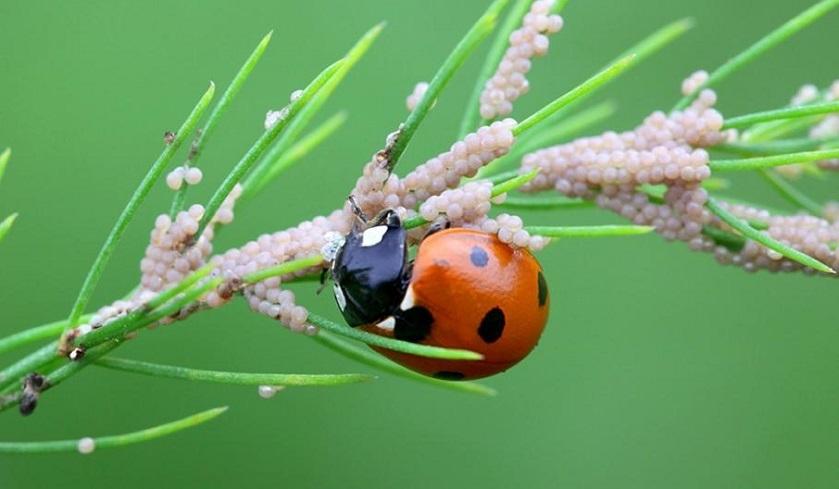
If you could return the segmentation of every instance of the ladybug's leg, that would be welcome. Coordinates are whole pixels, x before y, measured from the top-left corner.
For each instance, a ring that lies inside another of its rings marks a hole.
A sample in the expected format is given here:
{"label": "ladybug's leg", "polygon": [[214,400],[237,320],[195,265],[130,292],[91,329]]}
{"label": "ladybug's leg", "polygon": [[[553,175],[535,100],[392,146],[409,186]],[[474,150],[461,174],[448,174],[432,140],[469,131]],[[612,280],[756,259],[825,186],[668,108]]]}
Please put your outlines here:
{"label": "ladybug's leg", "polygon": [[319,280],[320,284],[319,288],[317,289],[316,294],[318,295],[322,292],[326,285],[327,280],[331,278],[331,267],[327,268],[324,268],[321,272]]}
{"label": "ladybug's leg", "polygon": [[400,227],[401,225],[401,220],[397,213],[392,209],[385,209],[376,216],[369,224],[372,227],[380,225],[386,225],[391,228]]}
{"label": "ladybug's leg", "polygon": [[423,239],[433,234],[451,227],[451,223],[445,216],[441,216],[434,220],[429,227]]}
{"label": "ladybug's leg", "polygon": [[368,219],[367,215],[363,211],[358,205],[356,201],[354,196],[350,194],[347,199],[356,218],[356,219],[353,223],[353,231],[359,231],[367,227]]}

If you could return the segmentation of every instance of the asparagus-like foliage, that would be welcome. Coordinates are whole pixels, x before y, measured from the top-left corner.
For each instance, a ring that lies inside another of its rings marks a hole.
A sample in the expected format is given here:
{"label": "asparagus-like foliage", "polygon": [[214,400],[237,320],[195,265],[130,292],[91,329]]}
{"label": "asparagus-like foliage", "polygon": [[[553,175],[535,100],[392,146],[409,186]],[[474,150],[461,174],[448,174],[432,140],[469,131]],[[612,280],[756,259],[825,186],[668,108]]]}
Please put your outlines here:
{"label": "asparagus-like foliage", "polygon": [[95,288],[108,262],[120,240],[139,207],[145,199],[152,187],[158,180],[181,145],[193,132],[197,124],[213,97],[215,86],[211,83],[209,88],[202,96],[180,128],[151,167],[121,213],[89,271],[69,315],[68,328],[75,327],[88,304]]}
{"label": "asparagus-like foliage", "polygon": [[500,206],[517,209],[542,210],[548,210],[589,207],[594,207],[594,202],[578,198],[556,197],[508,197]]}
{"label": "asparagus-like foliage", "polygon": [[0,180],[1,182],[11,156],[11,148],[6,148],[0,155]]}
{"label": "asparagus-like foliage", "polygon": [[[384,24],[380,23],[369,30],[350,50],[343,59],[342,63],[317,92],[313,94],[310,101],[301,108],[299,115],[293,117],[290,109],[289,114],[281,124],[287,120],[288,128],[282,137],[254,167],[243,183],[245,196],[251,196],[269,181],[271,168],[284,152],[288,150],[297,138],[350,71],[367,52],[383,30]],[[307,94],[304,93],[301,99]]]}
{"label": "asparagus-like foliage", "polygon": [[602,225],[598,226],[526,226],[525,229],[530,233],[553,238],[563,238],[572,237],[576,238],[587,237],[604,237],[627,236],[645,234],[652,232],[655,228],[650,226],[630,225]]}
{"label": "asparagus-like foliage", "polygon": [[[198,133],[196,138],[191,147],[185,163],[192,166],[198,161],[210,136],[214,131],[221,117],[226,111],[247,80],[262,57],[270,42],[273,30],[264,36],[236,74],[233,79],[216,104],[210,114],[207,121]],[[188,185],[182,185],[173,199],[170,215],[174,218],[184,206]]]}
{"label": "asparagus-like foliage", "polygon": [[324,330],[374,346],[404,353],[427,357],[454,360],[480,360],[484,357],[478,353],[466,350],[442,348],[417,344],[388,338],[336,323],[318,315],[310,313],[308,319],[312,324]]}
{"label": "asparagus-like foliage", "polygon": [[834,102],[799,106],[754,113],[737,117],[727,118],[722,129],[741,128],[764,122],[779,120],[794,119],[810,116],[839,112],[839,101]]}
{"label": "asparagus-like foliage", "polygon": [[256,283],[271,277],[291,274],[309,268],[317,266],[323,263],[323,257],[319,254],[307,257],[289,261],[280,264],[273,267],[269,267],[247,275],[243,279],[243,283]]}
{"label": "asparagus-like foliage", "polygon": [[822,206],[810,198],[790,183],[771,170],[761,169],[759,172],[764,179],[783,197],[792,204],[801,209],[811,213],[816,216],[822,215],[823,210]]}
{"label": "asparagus-like foliage", "polygon": [[182,419],[134,432],[124,434],[91,438],[83,438],[75,440],[69,440],[34,442],[0,442],[0,453],[34,454],[39,453],[72,452],[89,453],[95,449],[119,447],[149,441],[166,436],[200,425],[217,417],[226,411],[228,407],[220,407],[198,413]]}
{"label": "asparagus-like foliage", "polygon": [[110,369],[151,376],[203,382],[242,385],[261,385],[284,386],[332,386],[369,381],[374,377],[361,374],[287,374],[265,373],[252,373],[206,370],[159,364],[119,358],[109,357],[97,360],[96,365]]}
{"label": "asparagus-like foliage", "polygon": [[824,273],[835,273],[830,267],[810,256],[780,242],[772,238],[765,233],[758,230],[753,227],[748,223],[738,218],[729,212],[714,199],[709,199],[706,206],[710,211],[724,222],[748,238],[753,240],[780,254],[789,259]]}
{"label": "asparagus-like foliage", "polygon": [[604,102],[552,123],[556,115],[552,116],[546,123],[539,125],[543,129],[528,133],[519,139],[508,154],[491,162],[487,165],[481,168],[475,178],[483,178],[494,174],[511,164],[515,164],[525,154],[550,145],[559,143],[579,134],[593,126],[609,118],[615,111],[615,105],[610,102]]}
{"label": "asparagus-like foliage", "polygon": [[768,34],[751,46],[726,62],[711,73],[708,79],[687,96],[683,97],[675,106],[673,110],[679,110],[689,105],[703,89],[715,85],[754,60],[822,17],[839,4],[839,0],[822,0]]}
{"label": "asparagus-like foliage", "polygon": [[612,102],[603,102],[569,116],[560,121],[556,124],[534,132],[522,137],[513,148],[509,157],[517,158],[538,149],[559,143],[579,134],[593,126],[606,120],[616,112],[616,105]]}
{"label": "asparagus-like foliage", "polygon": [[[18,333],[0,339],[0,354],[4,353],[29,344],[49,339],[53,339],[61,333],[66,327],[69,321],[63,320],[27,329]],[[79,318],[83,322],[89,321],[90,315]]]}
{"label": "asparagus-like foliage", "polygon": [[[265,157],[267,164],[265,174],[256,180],[256,172],[252,172],[245,180],[243,184],[244,188],[243,197],[252,196],[259,192],[267,185],[292,166],[303,159],[306,155],[319,146],[344,124],[347,118],[346,112],[339,112],[328,119],[311,132],[289,147],[285,148],[284,139],[292,133],[291,126],[275,147],[280,148],[274,157],[274,151]],[[296,121],[303,120],[302,114]],[[251,175],[255,176],[252,184]],[[307,108],[311,107],[315,104],[310,104]]]}
{"label": "asparagus-like foliage", "polygon": [[567,92],[550,103],[518,124],[513,130],[514,135],[518,136],[523,134],[534,127],[543,122],[556,112],[565,107],[592,94],[598,89],[634,65],[636,56],[632,54],[619,60],[571,90]]}
{"label": "asparagus-like foliage", "polygon": [[534,170],[512,178],[506,181],[493,186],[491,196],[496,197],[521,187],[535,178],[540,170],[535,169]]}
{"label": "asparagus-like foliage", "polygon": [[0,371],[0,393],[6,393],[10,387],[17,388],[19,384],[20,379],[25,375],[32,372],[37,372],[45,365],[54,360],[59,359],[56,350],[58,343],[57,341],[53,341],[37,350],[14,364]]}
{"label": "asparagus-like foliage", "polygon": [[733,143],[721,144],[714,147],[714,150],[737,155],[748,157],[809,151],[821,148],[830,143],[830,140],[822,140],[810,138],[794,138],[763,142],[764,143]]}
{"label": "asparagus-like foliage", "polygon": [[796,163],[803,163],[830,159],[839,158],[839,149],[832,149],[828,150],[824,150],[777,155],[738,159],[711,160],[709,164],[710,168],[714,171],[733,171],[756,170],[786,165]]}
{"label": "asparagus-like foliage", "polygon": [[18,216],[18,213],[13,213],[5,218],[3,221],[0,221],[0,243],[2,241],[11,229]]}
{"label": "asparagus-like foliage", "polygon": [[670,23],[660,28],[638,43],[628,49],[612,62],[632,54],[636,54],[636,63],[641,62],[656,53],[682,36],[695,26],[692,18],[683,18]]}
{"label": "asparagus-like foliage", "polygon": [[[17,213],[13,213],[0,222],[0,243],[3,240],[10,230],[19,215]],[[11,155],[11,148],[8,148],[1,153],[0,154],[0,181],[1,181]]]}
{"label": "asparagus-like foliage", "polygon": [[139,309],[134,311],[123,317],[112,321],[82,336],[77,344],[83,348],[89,348],[112,339],[121,338],[126,334],[137,329],[139,324],[147,318],[156,310],[176,297],[192,288],[198,282],[208,276],[212,269],[207,265],[194,272],[177,284],[163,291]]}
{"label": "asparagus-like foliage", "polygon": [[[603,68],[600,73],[574,90],[581,89],[584,85],[594,81],[600,76],[613,69],[617,69],[613,77],[608,77],[600,83],[576,97],[555,108],[541,123],[544,127],[550,127],[555,125],[565,116],[565,112],[592,95],[614,77],[619,75],[651,56],[676,40],[689,30],[693,25],[692,19],[681,19],[664,26],[643,39],[631,47]],[[621,63],[629,58],[633,58],[625,66]],[[572,93],[573,91],[563,96],[564,97]]]}
{"label": "asparagus-like foliage", "polygon": [[309,84],[298,99],[289,106],[287,115],[279,120],[274,126],[264,132],[231,170],[209,200],[195,236],[200,236],[226,198],[235,186],[253,166],[297,114],[336,72],[343,64],[345,60],[339,60],[326,68]]}
{"label": "asparagus-like foliage", "polygon": [[495,0],[461,40],[439,69],[430,82],[425,94],[405,121],[393,146],[389,151],[388,160],[391,168],[395,167],[420,125],[427,115],[436,100],[453,76],[480,43],[493,31],[499,14],[509,0]]}
{"label": "asparagus-like foliage", "polygon": [[337,352],[346,357],[379,370],[410,380],[458,391],[489,396],[495,395],[497,391],[483,385],[471,382],[455,382],[442,380],[419,374],[403,367],[365,348],[358,347],[353,343],[346,341],[327,331],[321,330],[313,339],[330,349]]}

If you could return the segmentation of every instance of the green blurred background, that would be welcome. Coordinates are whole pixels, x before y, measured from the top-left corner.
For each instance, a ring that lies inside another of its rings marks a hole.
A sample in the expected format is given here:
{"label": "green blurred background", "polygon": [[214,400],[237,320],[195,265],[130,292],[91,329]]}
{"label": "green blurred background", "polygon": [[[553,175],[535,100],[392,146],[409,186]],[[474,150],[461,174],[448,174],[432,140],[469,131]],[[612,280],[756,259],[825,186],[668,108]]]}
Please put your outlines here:
{"label": "green blurred background", "polygon": [[[7,489],[46,487],[293,487],[297,488],[414,487],[826,488],[839,486],[839,331],[836,320],[836,281],[799,275],[751,275],[652,236],[621,239],[564,241],[541,253],[554,300],[551,322],[537,350],[517,368],[486,382],[500,391],[498,398],[474,397],[388,377],[366,385],[288,390],[265,402],[250,388],[185,383],[91,369],[46,396],[36,415],[25,419],[12,412],[0,416],[1,440],[43,440],[118,433],[153,425],[213,406],[230,405],[230,412],[210,424],[151,443],[98,453],[0,458],[0,487]],[[0,336],[65,316],[88,268],[118,212],[161,147],[162,132],[176,128],[211,79],[222,89],[261,36],[273,28],[272,46],[209,145],[202,162],[206,181],[189,195],[202,202],[260,131],[265,110],[277,107],[377,21],[389,21],[383,36],[335,95],[321,118],[346,108],[351,118],[336,136],[243,209],[215,244],[219,251],[336,207],[373,151],[405,115],[404,99],[418,80],[427,80],[483,8],[484,1],[356,1],[166,2],[0,2],[0,147],[13,146],[13,158],[0,189],[0,215],[19,210],[19,221],[0,249]],[[673,19],[693,15],[698,26],[684,38],[612,85],[601,97],[620,104],[609,128],[628,129],[653,109],[671,107],[683,77],[697,68],[711,68],[813,2],[803,0],[739,1],[574,0],[565,10],[566,28],[554,38],[549,56],[534,63],[531,91],[516,108],[521,118],[580,81],[635,41]],[[368,371],[252,313],[239,300],[221,310],[200,314],[185,323],[144,334],[121,352],[123,356],[206,368],[319,373]],[[780,106],[805,81],[825,85],[837,75],[837,12],[720,86],[720,109],[731,115]],[[480,62],[474,58],[454,80],[405,156],[405,169],[450,146]],[[144,205],[98,288],[94,302],[101,305],[130,289],[138,279],[138,263],[155,215],[167,207],[171,193],[161,185]],[[604,212],[592,210],[528,214],[530,223],[567,224],[619,222]],[[730,193],[783,208],[784,204],[754,175],[741,175]],[[301,288],[301,301],[337,318],[328,297],[314,297],[312,288]],[[817,199],[835,198],[835,180],[806,180]]]}

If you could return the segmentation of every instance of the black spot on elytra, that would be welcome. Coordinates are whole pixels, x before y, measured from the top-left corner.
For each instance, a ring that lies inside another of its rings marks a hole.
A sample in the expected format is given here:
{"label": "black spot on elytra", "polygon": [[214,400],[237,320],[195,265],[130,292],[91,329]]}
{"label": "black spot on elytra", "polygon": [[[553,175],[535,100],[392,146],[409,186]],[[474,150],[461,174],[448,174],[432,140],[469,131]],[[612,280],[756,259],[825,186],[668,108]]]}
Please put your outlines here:
{"label": "black spot on elytra", "polygon": [[443,380],[447,380],[452,381],[461,380],[465,378],[465,374],[460,372],[452,371],[440,371],[433,374],[433,377]]}
{"label": "black spot on elytra", "polygon": [[478,333],[485,343],[492,343],[498,340],[502,336],[505,325],[505,317],[503,311],[498,307],[496,307],[487,312],[478,328]]}
{"label": "black spot on elytra", "polygon": [[482,267],[486,266],[489,260],[489,256],[485,250],[479,246],[474,246],[470,253],[470,259],[473,265],[478,267]]}
{"label": "black spot on elytra", "polygon": [[539,306],[541,307],[545,305],[547,301],[548,295],[548,287],[545,279],[543,274],[540,270],[538,273],[538,296]]}
{"label": "black spot on elytra", "polygon": [[434,319],[431,313],[424,307],[420,306],[416,306],[404,311],[399,311],[394,314],[395,319],[394,336],[400,340],[412,342],[419,342],[423,340],[428,336]]}

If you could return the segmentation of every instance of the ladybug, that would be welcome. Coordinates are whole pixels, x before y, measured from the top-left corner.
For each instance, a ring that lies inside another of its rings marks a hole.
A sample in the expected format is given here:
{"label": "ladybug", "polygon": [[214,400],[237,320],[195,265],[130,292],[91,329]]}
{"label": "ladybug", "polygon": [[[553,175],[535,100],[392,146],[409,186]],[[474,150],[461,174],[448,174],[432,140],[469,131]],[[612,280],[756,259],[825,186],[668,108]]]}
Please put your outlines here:
{"label": "ladybug", "polygon": [[535,347],[547,321],[550,303],[548,289],[541,267],[528,250],[509,246],[492,234],[461,228],[446,229],[430,233],[420,244],[414,261],[408,260],[407,234],[395,212],[386,210],[364,229],[352,230],[337,252],[331,268],[336,301],[348,324],[376,334],[425,345],[471,350],[483,354],[483,360],[473,361],[434,359],[373,347],[379,353],[412,370],[444,380],[461,380],[485,377],[504,371],[520,361]]}

